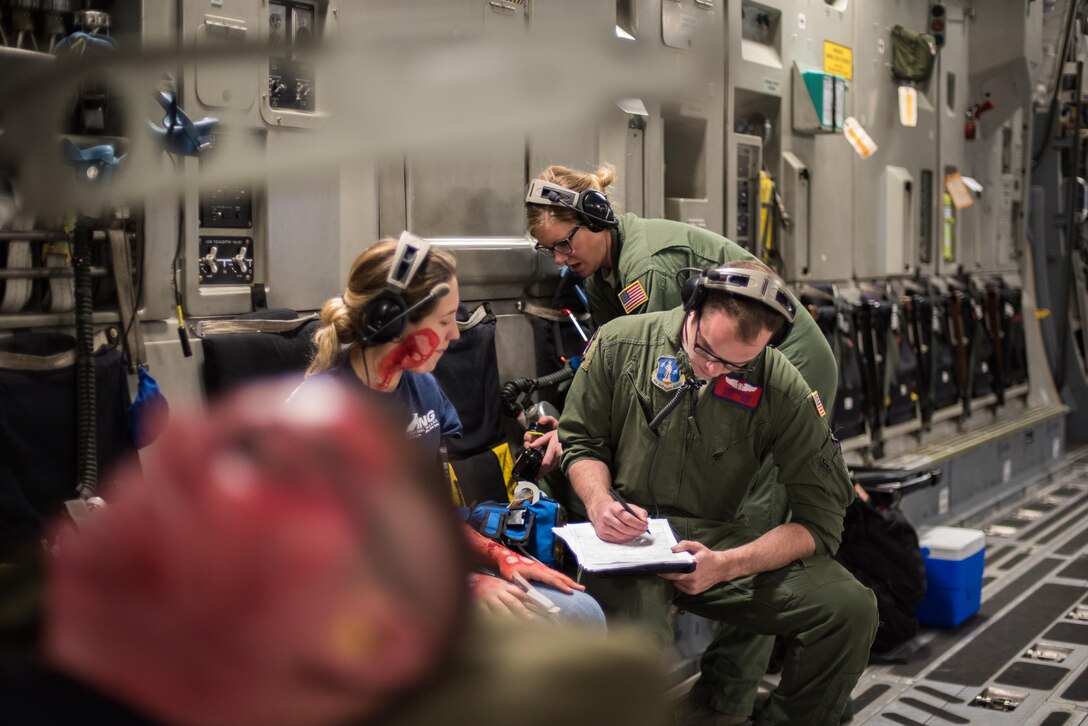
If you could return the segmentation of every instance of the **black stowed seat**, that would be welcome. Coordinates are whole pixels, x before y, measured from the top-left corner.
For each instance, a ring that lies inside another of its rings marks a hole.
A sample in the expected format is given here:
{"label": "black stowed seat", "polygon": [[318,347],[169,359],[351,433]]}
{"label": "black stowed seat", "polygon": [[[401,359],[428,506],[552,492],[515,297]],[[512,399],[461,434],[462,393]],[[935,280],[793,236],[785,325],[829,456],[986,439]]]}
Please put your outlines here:
{"label": "black stowed seat", "polygon": [[804,285],[801,290],[800,300],[809,311],[827,340],[838,364],[839,379],[838,391],[830,417],[831,429],[839,439],[847,439],[866,434],[866,395],[858,349],[856,324],[848,304],[836,296],[830,285]]}
{"label": "black stowed seat", "polygon": [[268,377],[303,373],[313,356],[313,337],[320,324],[316,315],[302,316],[292,310],[274,309],[245,314],[229,321],[203,321],[198,327],[204,353],[203,378],[205,393],[210,400],[240,385]]}
{"label": "black stowed seat", "polygon": [[505,501],[508,497],[507,485],[513,462],[512,455],[504,433],[501,405],[501,395],[495,338],[497,321],[488,304],[484,303],[470,313],[464,305],[458,307],[457,317],[462,337],[451,343],[435,369],[434,374],[444,394],[450,399],[462,422],[463,432],[460,439],[452,439],[446,442],[454,472],[465,504],[483,501]]}
{"label": "black stowed seat", "polygon": [[126,363],[120,350],[108,345],[94,355],[94,392],[93,451],[81,451],[77,441],[77,383],[75,338],[62,333],[25,333],[0,340],[0,551],[42,538],[46,523],[62,510],[63,502],[76,497],[77,473],[80,457],[93,457],[99,473],[106,473],[117,460],[135,450],[127,416],[130,403]]}

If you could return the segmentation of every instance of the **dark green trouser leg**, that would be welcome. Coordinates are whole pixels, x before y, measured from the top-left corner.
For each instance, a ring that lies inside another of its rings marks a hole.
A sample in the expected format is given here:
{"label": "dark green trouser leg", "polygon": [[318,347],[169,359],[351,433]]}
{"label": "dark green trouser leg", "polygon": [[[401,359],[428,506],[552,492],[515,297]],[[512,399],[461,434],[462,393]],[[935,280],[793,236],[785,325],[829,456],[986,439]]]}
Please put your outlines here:
{"label": "dark green trouser leg", "polygon": [[[654,576],[586,577],[585,585],[609,615],[610,624],[634,620],[648,628],[663,646],[673,638],[666,618],[671,601],[685,610],[759,634],[788,636],[789,640],[781,682],[760,715],[760,724],[817,726],[837,724],[851,691],[866,666],[877,623],[875,597],[839,564],[826,556],[817,556],[778,570],[742,580],[738,586],[750,588],[750,593],[733,586],[719,586],[697,596],[678,595],[667,581]],[[747,701],[737,699],[735,709],[743,709]],[[714,701],[726,705],[720,697]]]}
{"label": "dark green trouser leg", "polygon": [[[773,647],[773,637],[757,635],[733,628],[728,623],[722,623],[714,639],[706,648],[701,665],[702,675],[693,692],[693,700],[725,714],[746,715],[751,712],[760,679],[765,673]],[[740,513],[754,533],[762,534],[786,521],[788,508],[785,490],[777,479],[777,468],[769,457],[761,466],[752,489],[743,505]]]}
{"label": "dark green trouser leg", "polygon": [[701,677],[693,689],[692,701],[724,714],[747,716],[752,712],[759,682],[765,671],[774,643],[774,636],[763,635],[732,626],[728,623],[721,623],[715,639],[705,651],[701,663]]}
{"label": "dark green trouser leg", "polygon": [[695,597],[678,596],[675,603],[686,610],[760,633],[788,636],[789,642],[781,682],[761,713],[759,723],[813,726],[837,724],[850,693],[867,664],[869,649],[878,623],[874,596],[837,563],[827,557],[820,556],[753,578],[751,596],[738,595],[735,589],[718,587]]}
{"label": "dark green trouser leg", "polygon": [[615,625],[636,625],[648,631],[660,646],[664,647],[673,641],[673,631],[668,620],[668,612],[676,591],[669,582],[654,575],[636,576],[613,575],[603,577],[584,572],[582,580],[588,591],[598,602],[606,614],[610,628]]}

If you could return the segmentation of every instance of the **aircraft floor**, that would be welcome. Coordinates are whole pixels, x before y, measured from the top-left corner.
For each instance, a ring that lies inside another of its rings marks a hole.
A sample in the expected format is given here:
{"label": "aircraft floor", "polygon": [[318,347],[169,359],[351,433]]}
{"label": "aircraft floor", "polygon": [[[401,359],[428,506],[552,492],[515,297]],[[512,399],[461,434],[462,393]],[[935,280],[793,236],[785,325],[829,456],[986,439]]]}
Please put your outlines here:
{"label": "aircraft floor", "polygon": [[1028,488],[1020,502],[986,514],[967,525],[985,530],[987,539],[981,611],[954,630],[925,629],[908,644],[870,664],[853,694],[854,717],[850,724],[955,724],[1075,726],[1088,721],[1088,451],[1071,451],[1049,475]]}

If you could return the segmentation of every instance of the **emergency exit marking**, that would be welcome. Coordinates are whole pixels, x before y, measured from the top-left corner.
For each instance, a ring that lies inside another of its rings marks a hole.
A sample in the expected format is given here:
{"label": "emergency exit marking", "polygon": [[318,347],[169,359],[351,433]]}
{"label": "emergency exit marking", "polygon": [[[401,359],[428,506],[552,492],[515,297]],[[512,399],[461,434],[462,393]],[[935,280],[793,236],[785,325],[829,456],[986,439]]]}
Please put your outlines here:
{"label": "emergency exit marking", "polygon": [[1052,458],[1056,459],[1060,456],[1061,446],[1061,442],[1059,438],[1054,438],[1052,442]]}
{"label": "emergency exit marking", "polygon": [[798,29],[805,30],[807,26],[807,16],[803,13],[798,13]]}
{"label": "emergency exit marking", "polygon": [[947,487],[943,487],[939,490],[938,497],[938,514],[941,515],[946,514],[949,510],[949,490]]}
{"label": "emergency exit marking", "polygon": [[1012,464],[1011,460],[1006,459],[1003,463],[1002,468],[1002,483],[1007,483],[1011,481],[1012,475]]}
{"label": "emergency exit marking", "polygon": [[878,38],[877,41],[876,47],[879,54],[883,55],[885,51],[885,42],[883,38]]}

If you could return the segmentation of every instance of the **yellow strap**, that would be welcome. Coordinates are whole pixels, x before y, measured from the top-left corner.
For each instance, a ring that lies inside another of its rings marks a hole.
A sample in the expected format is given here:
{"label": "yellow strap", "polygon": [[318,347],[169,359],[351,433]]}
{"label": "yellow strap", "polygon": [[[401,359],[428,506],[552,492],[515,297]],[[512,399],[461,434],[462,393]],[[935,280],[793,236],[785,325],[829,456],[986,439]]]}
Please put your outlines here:
{"label": "yellow strap", "polygon": [[457,506],[467,506],[467,503],[463,499],[461,491],[457,484],[458,480],[457,475],[451,463],[446,463],[445,465],[448,470],[451,491],[450,492],[453,503]]}
{"label": "yellow strap", "polygon": [[760,202],[759,227],[756,238],[758,246],[761,251],[761,258],[765,262],[769,260],[773,245],[773,228],[768,234],[768,227],[774,223],[772,213],[774,182],[765,171],[761,170],[759,178]]}
{"label": "yellow strap", "polygon": [[69,242],[65,241],[45,243],[42,248],[42,257],[43,263],[50,254],[59,254],[64,256],[66,265],[71,265],[71,246]]}
{"label": "yellow strap", "polygon": [[[507,494],[508,500],[512,499],[514,482],[511,481],[514,462],[514,458],[510,446],[506,441],[491,448],[491,453],[496,457]],[[451,499],[457,506],[467,506],[462,497],[455,468],[452,463],[447,465],[450,477]]]}
{"label": "yellow strap", "polygon": [[510,446],[506,441],[492,448],[492,453],[496,456],[502,475],[506,487],[508,499],[512,499],[514,491],[514,483],[512,480],[512,476],[514,460]]}

